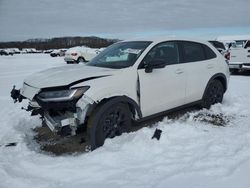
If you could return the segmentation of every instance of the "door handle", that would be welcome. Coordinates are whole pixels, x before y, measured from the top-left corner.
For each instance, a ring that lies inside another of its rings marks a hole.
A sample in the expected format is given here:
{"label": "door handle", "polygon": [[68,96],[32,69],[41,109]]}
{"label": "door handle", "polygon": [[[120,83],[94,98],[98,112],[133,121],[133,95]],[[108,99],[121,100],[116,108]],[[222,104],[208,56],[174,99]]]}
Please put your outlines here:
{"label": "door handle", "polygon": [[182,69],[178,69],[174,72],[177,74],[182,74],[183,72],[183,70]]}

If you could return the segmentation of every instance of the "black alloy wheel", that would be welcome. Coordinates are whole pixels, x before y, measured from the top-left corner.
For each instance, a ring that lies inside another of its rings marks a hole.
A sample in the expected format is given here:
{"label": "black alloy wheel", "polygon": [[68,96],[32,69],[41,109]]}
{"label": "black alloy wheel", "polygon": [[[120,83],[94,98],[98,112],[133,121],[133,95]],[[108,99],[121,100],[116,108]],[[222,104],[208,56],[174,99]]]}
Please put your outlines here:
{"label": "black alloy wheel", "polygon": [[224,88],[221,82],[221,81],[214,79],[209,85],[203,98],[202,107],[210,109],[208,108],[212,107],[210,106],[217,103],[221,103],[223,99],[224,92]]}
{"label": "black alloy wheel", "polygon": [[123,103],[113,104],[106,103],[94,111],[88,122],[88,131],[90,139],[91,144],[91,148],[92,150],[103,145],[106,138],[113,138],[117,136],[120,136],[122,133],[129,132],[131,127],[132,122],[131,121],[131,113],[129,108],[128,105]]}

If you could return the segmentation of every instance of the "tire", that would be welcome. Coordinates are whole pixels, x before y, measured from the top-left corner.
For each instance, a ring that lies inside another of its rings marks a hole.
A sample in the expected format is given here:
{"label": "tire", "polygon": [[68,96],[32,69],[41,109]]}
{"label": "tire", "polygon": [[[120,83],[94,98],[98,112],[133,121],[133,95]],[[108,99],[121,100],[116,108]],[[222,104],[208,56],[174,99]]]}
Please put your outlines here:
{"label": "tire", "polygon": [[205,108],[209,109],[211,106],[212,105],[217,103],[221,103],[223,99],[224,91],[224,87],[220,80],[214,79],[216,80],[211,81],[211,82],[208,86],[208,87],[205,92],[204,96],[202,100],[202,107]]}
{"label": "tire", "polygon": [[86,61],[83,57],[79,57],[77,60],[77,63],[85,63]]}
{"label": "tire", "polygon": [[131,112],[128,105],[124,103],[112,103],[112,101],[105,103],[94,110],[89,119],[87,125],[87,131],[90,143],[91,150],[93,150],[103,145],[105,141],[106,138],[114,138],[115,136],[119,136],[123,133],[128,132],[131,130],[132,123]]}

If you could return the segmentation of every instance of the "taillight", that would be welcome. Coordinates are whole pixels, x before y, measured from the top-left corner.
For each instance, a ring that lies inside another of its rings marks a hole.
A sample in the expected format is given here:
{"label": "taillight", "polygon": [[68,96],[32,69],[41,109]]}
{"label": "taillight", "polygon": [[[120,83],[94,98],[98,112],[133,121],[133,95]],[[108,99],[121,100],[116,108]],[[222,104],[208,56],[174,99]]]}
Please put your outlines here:
{"label": "taillight", "polygon": [[230,60],[230,52],[228,52],[223,56],[228,60]]}
{"label": "taillight", "polygon": [[71,53],[72,56],[77,56],[77,53]]}

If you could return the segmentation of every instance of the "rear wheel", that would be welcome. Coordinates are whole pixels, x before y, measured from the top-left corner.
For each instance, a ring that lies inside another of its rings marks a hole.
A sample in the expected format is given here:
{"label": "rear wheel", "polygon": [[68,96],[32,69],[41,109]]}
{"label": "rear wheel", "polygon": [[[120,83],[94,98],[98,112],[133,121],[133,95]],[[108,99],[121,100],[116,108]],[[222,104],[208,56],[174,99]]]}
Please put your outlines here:
{"label": "rear wheel", "polygon": [[87,61],[83,58],[83,57],[79,57],[77,61],[77,63],[83,63]]}
{"label": "rear wheel", "polygon": [[118,103],[112,104],[112,102],[107,102],[100,106],[95,110],[94,111],[90,117],[87,124],[89,140],[90,140],[91,150],[93,150],[103,145],[106,138],[113,138],[116,136],[120,136],[122,133],[130,131],[132,122],[131,119],[131,113],[128,105],[124,103]]}
{"label": "rear wheel", "polygon": [[205,92],[202,103],[202,107],[210,109],[208,108],[212,107],[210,106],[217,103],[221,103],[223,99],[224,91],[224,87],[221,81],[214,79],[209,85],[206,91]]}

